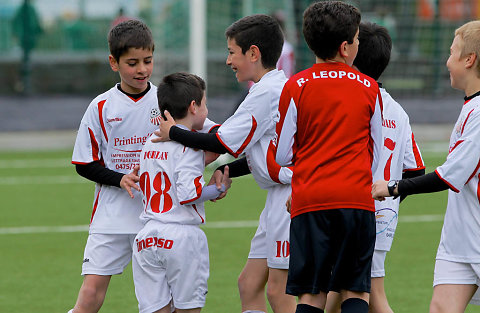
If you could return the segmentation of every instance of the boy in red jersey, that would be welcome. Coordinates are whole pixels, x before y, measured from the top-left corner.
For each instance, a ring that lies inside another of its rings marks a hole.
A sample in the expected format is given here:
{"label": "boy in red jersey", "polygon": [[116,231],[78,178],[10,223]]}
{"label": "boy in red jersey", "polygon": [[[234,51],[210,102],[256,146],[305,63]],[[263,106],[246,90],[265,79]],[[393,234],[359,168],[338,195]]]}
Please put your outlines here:
{"label": "boy in red jersey", "polygon": [[357,53],[360,12],[354,7],[339,1],[326,1],[312,4],[304,13],[303,31],[306,42],[316,55],[316,65],[293,76],[285,85],[279,103],[280,120],[276,128],[277,138],[276,161],[283,166],[294,164],[295,168],[292,179],[292,192],[290,240],[290,261],[286,293],[298,296],[297,313],[314,312],[323,312],[328,291],[340,292],[342,299],[342,313],[355,312],[368,312],[371,261],[375,242],[375,206],[370,194],[372,174],[376,167],[373,160],[378,160],[381,140],[381,101],[379,88],[375,80],[350,67]]}

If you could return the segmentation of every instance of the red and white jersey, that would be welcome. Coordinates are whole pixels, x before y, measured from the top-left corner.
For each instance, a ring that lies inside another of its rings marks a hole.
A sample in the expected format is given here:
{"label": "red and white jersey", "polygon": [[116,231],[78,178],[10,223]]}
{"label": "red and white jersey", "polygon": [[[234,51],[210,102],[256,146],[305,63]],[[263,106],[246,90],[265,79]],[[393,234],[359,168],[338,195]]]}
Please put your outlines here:
{"label": "red and white jersey", "polygon": [[205,168],[204,151],[186,147],[174,141],[153,143],[149,139],[141,153],[140,162],[140,186],[143,193],[144,209],[139,219],[144,223],[154,220],[166,223],[173,223],[194,225],[203,224],[205,220],[204,203],[191,204],[201,196],[204,183],[203,173]]}
{"label": "red and white jersey", "polygon": [[448,192],[448,202],[439,246],[436,258],[449,261],[471,263],[480,263],[480,191],[479,187],[480,149],[480,97],[478,96],[465,102],[451,135],[449,151],[446,162],[436,169],[436,174],[452,188]]}
{"label": "red and white jersey", "polygon": [[274,155],[267,153],[269,148],[270,142],[274,137],[275,133],[275,126],[278,119],[278,105],[281,92],[284,85],[287,80],[283,72],[275,69],[264,75],[259,82],[250,89],[249,93],[233,115],[224,122],[219,128],[217,132],[217,136],[220,141],[233,156],[237,157],[244,152],[246,156],[249,167],[254,178],[260,187],[265,189],[278,183],[290,183],[292,173],[290,169],[280,167],[274,160]]}
{"label": "red and white jersey", "polygon": [[381,141],[381,124],[382,120],[380,91],[377,83],[371,78],[342,63],[318,63],[308,69],[296,74],[286,83],[281,96],[279,107],[280,119],[276,126],[277,140],[276,161],[283,166],[293,164],[295,168],[292,179],[292,205],[291,212],[292,218],[306,212],[339,208],[353,208],[374,211],[374,203],[371,195],[372,173],[376,168]]}
{"label": "red and white jersey", "polygon": [[[391,97],[385,89],[380,88],[383,105],[383,114],[382,129],[383,143],[380,154],[380,158],[377,169],[374,175],[374,181],[381,180],[401,180],[403,172],[414,170],[420,170],[425,168],[421,154],[414,137],[409,121],[409,117],[402,107]],[[376,240],[375,249],[389,251],[391,247],[398,220],[398,214],[400,198],[387,197],[384,201],[375,201],[376,219]]]}
{"label": "red and white jersey", "polygon": [[[87,164],[97,160],[108,169],[127,174],[132,171],[135,165],[139,164],[142,147],[153,132],[158,128],[160,112],[158,108],[156,92],[157,88],[151,83],[151,88],[143,97],[135,101],[121,91],[115,86],[106,92],[96,97],[89,105],[81,121],[74,148],[72,159],[73,164]],[[103,185],[96,183],[95,192],[90,228],[90,233],[118,233],[135,234],[143,226],[138,218],[142,209],[141,193],[132,189],[135,198],[130,198],[127,192],[119,187]]]}

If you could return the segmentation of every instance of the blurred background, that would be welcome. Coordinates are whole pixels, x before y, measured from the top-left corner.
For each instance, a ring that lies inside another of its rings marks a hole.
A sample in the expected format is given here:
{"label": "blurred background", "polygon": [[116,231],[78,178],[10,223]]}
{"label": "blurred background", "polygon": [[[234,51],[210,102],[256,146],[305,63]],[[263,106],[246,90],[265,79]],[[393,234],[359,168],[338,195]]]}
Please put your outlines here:
{"label": "blurred background", "polygon": [[[107,34],[112,25],[129,18],[141,19],[151,28],[155,38],[155,64],[152,82],[157,85],[163,75],[177,71],[191,71],[204,77],[207,81],[208,103],[212,119],[222,122],[230,115],[247,87],[237,83],[234,75],[225,64],[227,52],[224,31],[234,21],[246,15],[258,13],[275,14],[283,19],[286,39],[293,47],[296,72],[311,66],[315,59],[303,40],[301,27],[303,10],[313,1],[301,0],[0,0],[0,111],[0,128],[1,132],[71,129],[76,129],[86,107],[94,97],[112,87],[119,80],[117,74],[111,71],[108,62]],[[455,29],[467,21],[480,18],[480,0],[362,0],[349,2],[361,10],[362,18],[385,26],[390,32],[394,44],[392,59],[381,81],[390,93],[404,106],[413,124],[434,126],[454,123],[461,107],[463,94],[452,89],[445,64]]]}

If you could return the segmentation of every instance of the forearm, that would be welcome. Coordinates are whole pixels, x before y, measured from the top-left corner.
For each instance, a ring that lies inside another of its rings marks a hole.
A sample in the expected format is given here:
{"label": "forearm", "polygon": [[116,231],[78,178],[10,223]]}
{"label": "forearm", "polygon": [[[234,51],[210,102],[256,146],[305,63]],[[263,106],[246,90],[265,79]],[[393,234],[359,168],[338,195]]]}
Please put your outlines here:
{"label": "forearm", "polygon": [[247,175],[251,173],[249,166],[248,168],[248,163],[245,157],[238,159],[228,164],[225,164],[217,168],[216,170],[220,170],[223,174],[223,171],[226,165],[229,167],[229,177],[237,177]]}
{"label": "forearm", "polygon": [[196,204],[215,199],[220,196],[220,195],[223,191],[224,193],[226,189],[225,185],[221,184],[223,185],[219,191],[216,187],[216,185],[212,185],[204,186],[202,189],[202,193],[200,197],[194,201],[188,204]]}
{"label": "forearm", "polygon": [[425,175],[420,176],[411,178],[402,179],[398,184],[398,194],[401,196],[405,196],[413,194],[438,192],[449,189],[449,187],[434,171]]}
{"label": "forearm", "polygon": [[215,133],[201,133],[185,130],[175,126],[170,127],[169,135],[170,139],[178,142],[188,147],[209,151],[221,154],[229,152],[227,150],[218,139]]}
{"label": "forearm", "polygon": [[86,164],[76,164],[76,170],[79,175],[94,182],[102,184],[111,186],[120,187],[120,183],[124,174],[108,169],[103,166],[96,161]]}
{"label": "forearm", "polygon": [[[412,178],[420,176],[425,175],[425,169],[422,169],[418,170],[412,170],[403,172],[402,176],[402,180],[405,179]],[[408,196],[406,195],[401,195],[400,198],[400,202],[401,202]]]}

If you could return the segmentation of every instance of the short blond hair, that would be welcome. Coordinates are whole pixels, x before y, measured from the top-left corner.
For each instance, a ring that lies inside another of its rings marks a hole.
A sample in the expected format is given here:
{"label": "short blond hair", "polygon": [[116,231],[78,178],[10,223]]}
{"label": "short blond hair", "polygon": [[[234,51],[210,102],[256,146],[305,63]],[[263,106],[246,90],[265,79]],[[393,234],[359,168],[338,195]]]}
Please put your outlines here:
{"label": "short blond hair", "polygon": [[459,35],[462,39],[462,46],[461,57],[464,57],[472,53],[476,54],[477,58],[477,67],[476,65],[477,72],[477,76],[480,76],[480,59],[479,61],[480,55],[480,20],[475,20],[477,21],[472,21],[465,24],[458,28],[455,32],[455,36]]}

